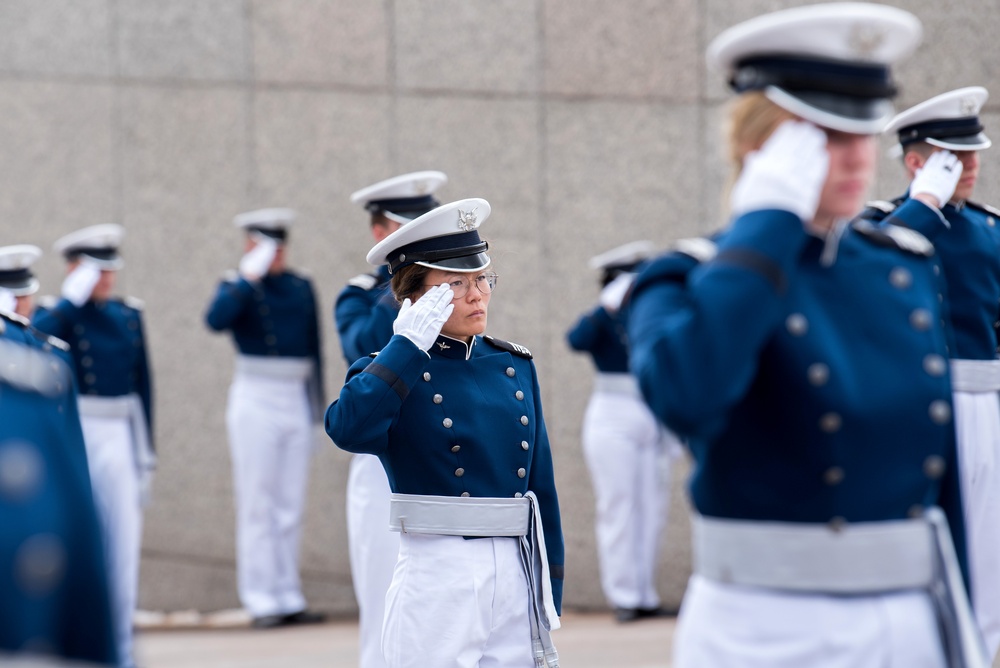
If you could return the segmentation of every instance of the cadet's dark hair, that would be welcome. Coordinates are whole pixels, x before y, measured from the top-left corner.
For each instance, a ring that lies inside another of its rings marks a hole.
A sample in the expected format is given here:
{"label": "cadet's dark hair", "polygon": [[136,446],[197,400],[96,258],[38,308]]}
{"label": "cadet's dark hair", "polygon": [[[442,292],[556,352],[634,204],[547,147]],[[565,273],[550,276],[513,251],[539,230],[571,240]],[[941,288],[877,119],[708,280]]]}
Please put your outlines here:
{"label": "cadet's dark hair", "polygon": [[412,264],[399,269],[393,274],[390,284],[391,291],[398,302],[402,302],[406,298],[411,298],[411,301],[415,301],[414,296],[423,291],[426,276],[430,273],[431,269],[422,265]]}

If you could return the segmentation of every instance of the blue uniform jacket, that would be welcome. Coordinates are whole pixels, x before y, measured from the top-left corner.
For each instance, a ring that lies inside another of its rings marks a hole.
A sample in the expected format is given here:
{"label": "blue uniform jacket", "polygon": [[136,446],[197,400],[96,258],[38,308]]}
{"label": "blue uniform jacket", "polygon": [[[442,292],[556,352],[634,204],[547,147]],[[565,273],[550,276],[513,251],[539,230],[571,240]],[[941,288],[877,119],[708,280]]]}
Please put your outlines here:
{"label": "blue uniform jacket", "polygon": [[141,399],[145,415],[150,446],[154,444],[153,436],[152,383],[144,334],[142,312],[136,300],[115,298],[100,302],[91,300],[78,307],[63,298],[49,308],[38,306],[31,323],[38,329],[67,342],[70,346],[76,382],[81,394],[112,397],[136,393]]}
{"label": "blue uniform jacket", "polygon": [[718,240],[718,254],[704,264],[679,253],[657,259],[641,273],[630,296],[628,319],[632,369],[653,412],[676,433],[688,438],[695,464],[691,482],[692,502],[701,514],[726,518],[833,524],[901,519],[918,514],[925,506],[941,505],[948,517],[961,563],[965,564],[965,546],[955,446],[942,283],[930,243],[907,230],[880,230],[865,222],[838,228],[826,241],[807,234],[795,214],[769,209],[740,216]]}
{"label": "blue uniform jacket", "polygon": [[357,276],[338,295],[334,309],[334,317],[344,358],[349,366],[359,359],[382,349],[393,334],[393,324],[399,308],[389,287],[390,276],[387,266],[383,265],[376,273]]}
{"label": "blue uniform jacket", "polygon": [[317,307],[313,287],[309,280],[290,271],[286,271],[279,274],[267,275],[255,284],[235,275],[221,282],[205,316],[206,325],[214,331],[231,331],[236,346],[241,354],[251,356],[310,358],[313,362],[313,375],[308,384],[314,418],[319,421],[325,407],[320,333]]}
{"label": "blue uniform jacket", "polygon": [[561,607],[564,548],[550,446],[543,416],[537,374],[529,353],[516,345],[476,336],[470,351],[464,342],[440,336],[428,356],[405,337],[394,335],[378,356],[360,359],[351,366],[338,400],[331,404],[326,413],[326,431],[338,447],[351,452],[377,455],[381,460],[393,492],[420,495],[492,497],[518,497],[530,490],[538,496],[557,612]]}
{"label": "blue uniform jacket", "polygon": [[77,410],[76,391],[69,363],[57,352],[63,344],[27,326],[26,322],[0,313],[0,467],[0,654],[29,649],[46,651],[61,657],[112,665],[117,662],[101,533],[93,501],[85,448]]}
{"label": "blue uniform jacket", "polygon": [[573,350],[590,354],[598,371],[605,373],[627,373],[629,369],[627,339],[624,323],[617,314],[609,314],[601,305],[583,316],[567,334],[567,342]]}
{"label": "blue uniform jacket", "polygon": [[904,196],[892,202],[879,202],[864,211],[862,217],[873,221],[904,226],[918,231],[933,243],[945,274],[950,320],[954,335],[955,345],[951,356],[959,359],[990,360],[997,357],[996,328],[1000,311],[1000,232],[997,225],[1000,220],[1000,211],[970,202],[960,207],[947,203],[939,213],[922,202]]}

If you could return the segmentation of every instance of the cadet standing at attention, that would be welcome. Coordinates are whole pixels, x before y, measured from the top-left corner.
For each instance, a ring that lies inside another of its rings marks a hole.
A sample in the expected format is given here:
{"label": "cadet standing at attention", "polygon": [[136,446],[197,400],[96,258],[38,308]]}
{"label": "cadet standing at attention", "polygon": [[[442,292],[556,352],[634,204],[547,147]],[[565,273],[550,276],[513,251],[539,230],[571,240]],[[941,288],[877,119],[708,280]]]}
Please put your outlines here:
{"label": "cadet standing at attention", "polygon": [[23,244],[4,247],[0,247],[0,310],[18,315],[24,318],[30,318],[34,309],[34,294],[38,291],[39,283],[31,271],[31,266],[43,254],[37,246]]}
{"label": "cadet standing at attention", "polygon": [[599,305],[584,315],[567,334],[567,342],[574,351],[589,353],[598,372],[584,418],[582,431],[583,451],[592,480],[596,504],[596,533],[602,588],[620,623],[663,615],[656,586],[656,574],[661,534],[666,521],[670,462],[680,451],[680,444],[672,434],[665,430],[643,401],[636,380],[629,372],[628,347],[624,321],[620,318],[619,305],[637,265],[651,255],[654,247],[650,241],[636,241],[610,250],[591,259],[590,268],[600,270],[602,290]]}
{"label": "cadet standing at attention", "polygon": [[911,181],[908,193],[890,202],[874,202],[861,217],[914,229],[933,242],[947,285],[948,320],[954,337],[950,364],[969,557],[972,604],[992,657],[1000,646],[1000,399],[1000,363],[997,359],[996,325],[1000,292],[1000,210],[970,201],[981,170],[979,152],[992,146],[978,115],[989,94],[984,87],[968,87],[941,94],[896,115],[885,131],[896,134],[903,164]]}
{"label": "cadet standing at attention", "polygon": [[[399,535],[388,530],[390,488],[380,461],[374,455],[359,453],[352,457],[346,492],[347,521],[352,579],[359,610],[360,657],[359,668],[378,668],[385,665],[381,649],[381,639],[386,593],[391,582],[399,550]],[[399,306],[389,286],[390,274],[386,265],[381,265],[374,273],[355,276],[337,297],[334,314],[343,353],[348,366],[385,346],[393,334],[393,325]],[[394,177],[359,190],[351,195],[351,202],[362,205],[369,212],[372,237],[377,244],[405,224],[439,205],[432,194],[448,180],[444,173],[437,171],[423,171]]]}
{"label": "cadet standing at attention", "polygon": [[[66,343],[32,329],[24,318],[0,311],[0,477],[0,664],[28,665],[28,660],[54,657],[91,662],[86,665],[114,666],[117,655],[101,529],[95,509],[72,369],[66,362]],[[0,281],[11,284],[10,278],[0,270]]]}
{"label": "cadet standing at attention", "polygon": [[246,232],[245,251],[237,272],[222,281],[205,317],[208,327],[217,332],[230,331],[238,351],[226,417],[232,461],[237,521],[237,560],[239,597],[245,609],[252,615],[255,628],[320,622],[324,615],[308,610],[302,593],[298,569],[301,528],[313,443],[313,425],[322,419],[323,403],[321,347],[317,306],[311,281],[288,269],[286,255],[288,231],[295,218],[294,210],[270,207],[237,215],[233,224]]}
{"label": "cadet standing at attention", "polygon": [[393,294],[402,302],[391,339],[378,354],[356,361],[351,367],[339,397],[326,412],[326,432],[341,449],[379,456],[392,489],[390,525],[401,533],[399,557],[387,598],[381,647],[388,667],[501,666],[511,668],[559,665],[548,631],[559,627],[564,549],[550,447],[541,406],[537,374],[528,349],[485,335],[488,307],[497,279],[478,229],[491,213],[488,201],[468,198],[436,208],[394,232],[372,248],[367,258],[372,265],[389,264]]}
{"label": "cadet standing at attention", "polygon": [[628,308],[632,368],[655,415],[689,442],[695,464],[691,481],[694,571],[682,607],[674,642],[676,668],[827,668],[989,666],[963,586],[964,536],[953,424],[943,281],[933,246],[921,234],[905,228],[849,222],[861,209],[876,168],[876,136],[892,117],[890,65],[915,51],[922,30],[918,19],[903,10],[865,2],[812,5],[761,16],[726,30],[709,45],[708,58],[739,94],[730,110],[728,144],[738,176],[730,195],[730,226],[717,237],[654,261],[638,276]]}
{"label": "cadet standing at attention", "polygon": [[61,287],[62,298],[52,305],[41,300],[33,322],[38,329],[69,343],[79,394],[79,409],[95,500],[104,529],[120,666],[134,666],[132,617],[136,607],[142,526],[142,507],[155,459],[152,446],[152,385],[144,334],[141,303],[131,298],[118,298],[113,295],[119,270],[124,264],[119,251],[125,229],[113,223],[88,227],[60,238],[54,248],[66,258],[68,273]]}

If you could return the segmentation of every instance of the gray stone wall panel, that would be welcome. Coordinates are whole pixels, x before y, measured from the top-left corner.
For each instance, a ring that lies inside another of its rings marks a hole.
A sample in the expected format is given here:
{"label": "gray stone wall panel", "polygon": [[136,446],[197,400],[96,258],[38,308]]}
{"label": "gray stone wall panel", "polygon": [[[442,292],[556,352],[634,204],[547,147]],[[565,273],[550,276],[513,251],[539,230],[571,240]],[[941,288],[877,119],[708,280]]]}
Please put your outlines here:
{"label": "gray stone wall panel", "polygon": [[207,2],[200,0],[129,0],[118,4],[118,70],[122,76],[153,79],[176,79],[198,81],[227,81],[248,79],[250,70],[248,61],[246,7],[244,0],[214,0]]}
{"label": "gray stone wall panel", "polygon": [[383,4],[360,0],[252,0],[254,67],[255,77],[261,81],[294,82],[380,87],[388,85],[388,52],[386,18]]}
{"label": "gray stone wall panel", "polygon": [[110,0],[7,0],[0,4],[0,71],[20,74],[107,77],[112,73],[111,42],[111,13]]}
{"label": "gray stone wall panel", "polygon": [[489,2],[472,3],[461,0],[441,0],[431,3],[414,0],[400,0],[394,4],[396,11],[394,27],[396,42],[394,50],[398,85],[403,89],[482,91],[506,93],[532,93],[538,89],[538,57],[539,51],[536,0],[493,0]]}

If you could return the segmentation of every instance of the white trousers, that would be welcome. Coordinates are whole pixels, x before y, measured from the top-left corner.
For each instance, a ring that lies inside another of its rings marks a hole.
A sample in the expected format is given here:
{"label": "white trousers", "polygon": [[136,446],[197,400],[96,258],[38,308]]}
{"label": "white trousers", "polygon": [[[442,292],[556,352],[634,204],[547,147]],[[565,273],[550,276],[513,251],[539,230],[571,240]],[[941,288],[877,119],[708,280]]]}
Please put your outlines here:
{"label": "white trousers", "polygon": [[239,597],[244,607],[255,617],[298,612],[306,608],[299,581],[298,563],[302,516],[307,489],[309,461],[313,446],[308,399],[304,381],[237,374],[230,389],[226,419],[230,442],[237,521],[237,569]]}
{"label": "white trousers", "polygon": [[131,431],[130,421],[127,417],[115,418],[81,416],[81,421],[95,503],[104,533],[104,546],[111,597],[114,630],[120,666],[129,667],[134,665],[132,656],[133,640],[132,618],[136,608],[142,525],[139,477],[136,466]]}
{"label": "white trousers", "polygon": [[979,393],[955,392],[954,399],[959,465],[964,508],[971,584],[971,597],[976,617],[991,658],[995,656],[1000,646],[1000,401],[996,392],[983,392]]}
{"label": "white trousers", "polygon": [[529,591],[522,567],[518,538],[511,537],[470,539],[453,536],[401,534],[398,560],[387,598],[382,644],[388,668],[533,668]]}
{"label": "white trousers", "polygon": [[374,455],[358,454],[352,457],[347,485],[346,499],[347,523],[352,579],[359,610],[359,668],[384,668],[385,664],[381,647],[386,595],[392,579],[399,552],[399,534],[389,530],[390,487],[380,460]]}
{"label": "white trousers", "polygon": [[674,668],[947,668],[934,611],[927,593],[914,591],[862,597],[845,597],[784,593],[720,583],[695,575],[689,580],[674,639]]}
{"label": "white trousers", "polygon": [[656,587],[656,572],[661,534],[667,517],[669,469],[673,454],[680,450],[676,438],[662,427],[639,397],[623,393],[596,392],[591,396],[584,418],[582,434],[584,456],[591,476],[596,502],[595,528],[602,588],[606,598],[612,606],[620,608],[656,608],[661,604]]}

